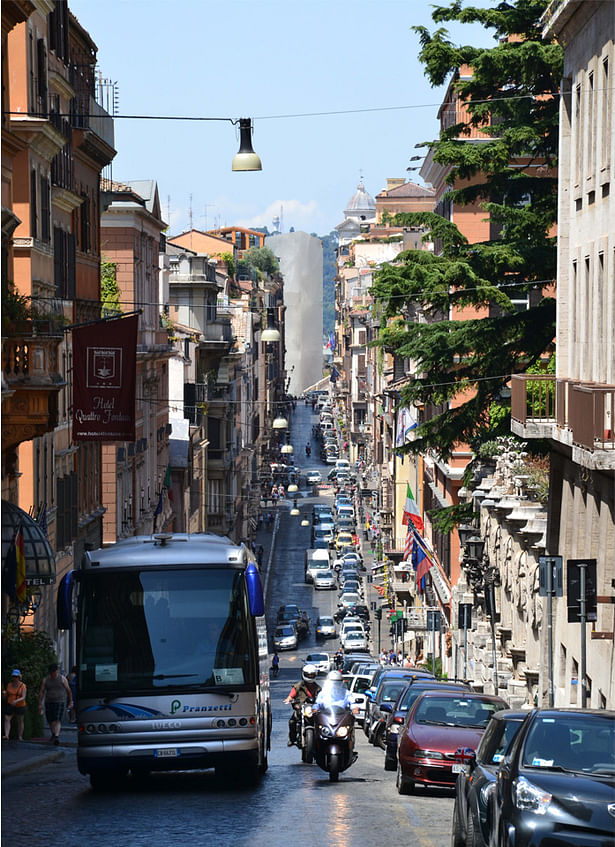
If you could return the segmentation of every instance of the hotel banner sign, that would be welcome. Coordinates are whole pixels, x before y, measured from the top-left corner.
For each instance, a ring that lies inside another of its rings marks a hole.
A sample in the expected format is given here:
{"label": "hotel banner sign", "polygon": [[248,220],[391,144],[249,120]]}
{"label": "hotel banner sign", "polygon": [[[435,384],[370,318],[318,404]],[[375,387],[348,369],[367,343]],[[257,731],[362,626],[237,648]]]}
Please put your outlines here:
{"label": "hotel banner sign", "polygon": [[136,346],[137,340],[138,315],[126,317],[73,329],[73,441],[135,441]]}

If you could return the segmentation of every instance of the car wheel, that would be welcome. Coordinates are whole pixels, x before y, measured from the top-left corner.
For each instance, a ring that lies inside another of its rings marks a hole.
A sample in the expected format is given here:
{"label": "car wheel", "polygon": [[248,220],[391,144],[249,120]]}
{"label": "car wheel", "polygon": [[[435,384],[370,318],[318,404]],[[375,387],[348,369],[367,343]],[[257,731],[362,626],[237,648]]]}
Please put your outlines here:
{"label": "car wheel", "polygon": [[451,847],[466,847],[466,841],[463,835],[459,818],[459,807],[457,797],[454,804],[452,827]]}
{"label": "car wheel", "polygon": [[477,821],[476,822],[471,808],[468,811],[466,839],[465,843],[466,847],[486,847],[486,845],[479,825]]}
{"label": "car wheel", "polygon": [[375,746],[379,747],[380,749],[385,750],[386,746],[385,730],[384,726],[380,725],[377,729],[375,735],[374,742]]}
{"label": "car wheel", "polygon": [[397,773],[396,784],[397,790],[400,795],[408,795],[413,793],[413,785],[412,781],[407,779],[404,775],[402,771],[401,766],[398,761],[397,769]]}

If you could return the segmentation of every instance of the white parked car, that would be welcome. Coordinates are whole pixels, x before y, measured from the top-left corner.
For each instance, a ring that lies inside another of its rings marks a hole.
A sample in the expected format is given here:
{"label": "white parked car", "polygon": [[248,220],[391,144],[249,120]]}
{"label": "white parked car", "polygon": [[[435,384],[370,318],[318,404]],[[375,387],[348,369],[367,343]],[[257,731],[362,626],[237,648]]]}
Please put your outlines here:
{"label": "white parked car", "polygon": [[313,585],[314,589],[324,589],[328,590],[335,589],[337,586],[336,576],[332,570],[322,570],[317,572],[316,572],[313,578]]}
{"label": "white parked car", "polygon": [[355,717],[355,720],[362,725],[365,719],[366,707],[366,697],[365,692],[371,685],[372,674],[359,674],[353,675],[344,675],[344,681],[353,699],[354,703],[358,708],[358,712]]}
{"label": "white parked car", "polygon": [[364,632],[358,631],[349,631],[343,641],[343,649],[345,653],[355,652],[363,650],[367,651],[369,646],[367,637]]}
{"label": "white parked car", "polygon": [[361,605],[362,602],[359,594],[352,592],[348,592],[346,593],[342,593],[339,604],[340,605],[345,608],[350,608],[354,606]]}

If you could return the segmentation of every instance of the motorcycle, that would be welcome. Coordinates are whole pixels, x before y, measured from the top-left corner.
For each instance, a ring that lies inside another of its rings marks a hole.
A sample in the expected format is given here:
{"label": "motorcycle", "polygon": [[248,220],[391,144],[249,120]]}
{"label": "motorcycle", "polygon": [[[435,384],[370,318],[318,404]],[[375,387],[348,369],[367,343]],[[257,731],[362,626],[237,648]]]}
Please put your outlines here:
{"label": "motorcycle", "polygon": [[302,704],[297,701],[293,703],[293,708],[297,711],[299,720],[297,730],[296,745],[301,751],[301,761],[310,764],[313,762],[314,737],[314,705],[309,700]]}
{"label": "motorcycle", "polygon": [[329,774],[330,782],[337,782],[340,773],[350,767],[359,756],[354,750],[354,715],[347,709],[336,706],[326,707],[311,707],[313,723],[313,757],[319,767]]}

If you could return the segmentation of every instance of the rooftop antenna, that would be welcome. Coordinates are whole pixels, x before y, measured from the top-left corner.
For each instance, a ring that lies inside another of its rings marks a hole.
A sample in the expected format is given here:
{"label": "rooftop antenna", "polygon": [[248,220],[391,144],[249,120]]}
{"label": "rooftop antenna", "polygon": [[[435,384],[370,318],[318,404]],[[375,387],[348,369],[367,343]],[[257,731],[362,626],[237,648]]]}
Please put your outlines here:
{"label": "rooftop antenna", "polygon": [[192,250],[192,243],[193,221],[192,198],[192,192],[189,196],[189,220],[190,242],[190,247]]}

